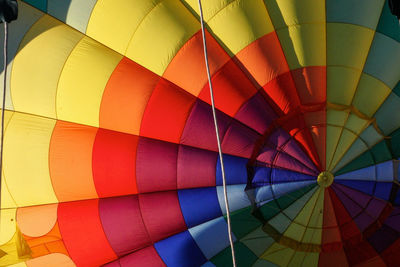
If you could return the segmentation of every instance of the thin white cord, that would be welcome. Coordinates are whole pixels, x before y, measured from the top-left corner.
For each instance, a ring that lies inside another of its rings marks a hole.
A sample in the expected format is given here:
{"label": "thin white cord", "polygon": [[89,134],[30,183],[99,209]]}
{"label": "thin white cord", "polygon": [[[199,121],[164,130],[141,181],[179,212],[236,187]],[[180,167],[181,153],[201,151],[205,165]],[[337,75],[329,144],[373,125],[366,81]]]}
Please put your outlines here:
{"label": "thin white cord", "polygon": [[226,211],[227,219],[228,233],[232,256],[233,267],[236,267],[236,263],[235,256],[233,239],[231,229],[231,223],[229,205],[227,194],[227,189],[226,185],[225,172],[223,160],[223,156],[222,152],[218,125],[215,107],[213,90],[212,85],[210,72],[209,67],[207,49],[206,38],[205,34],[203,14],[202,9],[201,0],[198,0],[200,15],[201,28],[202,32],[203,44],[205,61],[207,73],[209,84],[211,103],[214,122],[218,147],[219,154],[219,158],[221,165],[221,169],[223,185],[224,199]]}
{"label": "thin white cord", "polygon": [[3,157],[3,151],[4,131],[4,126],[5,108],[6,90],[7,70],[7,34],[8,36],[7,29],[7,22],[3,20],[4,26],[4,51],[3,49],[4,57],[4,65],[3,63],[4,72],[3,94],[1,122],[1,136],[0,143],[1,141],[0,148],[0,209],[1,207],[1,191],[2,177]]}

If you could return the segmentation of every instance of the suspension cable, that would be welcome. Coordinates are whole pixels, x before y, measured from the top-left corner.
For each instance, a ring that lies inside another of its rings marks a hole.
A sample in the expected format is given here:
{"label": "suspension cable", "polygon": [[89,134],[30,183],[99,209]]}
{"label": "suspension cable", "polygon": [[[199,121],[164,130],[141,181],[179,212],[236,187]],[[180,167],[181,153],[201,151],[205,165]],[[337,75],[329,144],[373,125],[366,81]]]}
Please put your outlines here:
{"label": "suspension cable", "polygon": [[3,95],[1,115],[1,127],[0,148],[0,209],[1,207],[1,197],[2,186],[3,158],[3,153],[4,133],[5,108],[6,96],[6,91],[7,71],[7,37],[8,35],[7,30],[8,26],[6,21],[3,21],[4,27],[4,42],[3,53],[4,61],[3,65],[4,71]]}
{"label": "suspension cable", "polygon": [[233,267],[236,267],[236,262],[235,257],[234,246],[231,228],[231,220],[230,215],[229,204],[227,194],[227,190],[223,157],[220,138],[215,106],[214,99],[214,95],[212,85],[210,72],[208,59],[206,39],[204,25],[204,21],[201,0],[198,0],[198,2],[200,13],[200,18],[202,34],[204,54],[208,80],[209,84],[211,104],[213,116],[217,142],[220,162],[221,166],[222,179],[223,185],[224,199],[226,211],[227,218],[228,234],[231,250]]}

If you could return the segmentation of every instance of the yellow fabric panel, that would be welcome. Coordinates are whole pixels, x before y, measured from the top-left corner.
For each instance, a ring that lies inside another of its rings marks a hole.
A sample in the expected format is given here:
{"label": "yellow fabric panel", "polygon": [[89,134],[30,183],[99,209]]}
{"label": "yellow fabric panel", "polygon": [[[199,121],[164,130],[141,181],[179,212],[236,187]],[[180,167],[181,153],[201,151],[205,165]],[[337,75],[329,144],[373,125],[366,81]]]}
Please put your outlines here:
{"label": "yellow fabric panel", "polygon": [[354,97],[353,104],[358,110],[369,117],[372,117],[390,93],[391,89],[385,84],[381,81],[371,76],[366,74],[362,74],[359,85]]}
{"label": "yellow fabric panel", "polygon": [[327,65],[347,66],[361,71],[365,63],[374,34],[373,30],[363,27],[350,24],[336,23],[327,23]]}
{"label": "yellow fabric panel", "polygon": [[126,56],[150,70],[161,76],[172,59],[183,45],[200,29],[200,24],[196,19],[186,8],[180,1],[172,0],[165,0],[159,4],[144,18],[132,37],[130,42],[126,51]]}
{"label": "yellow fabric panel", "polygon": [[28,245],[24,239],[23,239],[22,235],[16,226],[14,225],[13,231],[14,233],[11,239],[6,244],[0,245],[0,252],[2,257],[0,257],[0,266],[8,266],[22,262],[23,262],[31,258],[31,251]]}
{"label": "yellow fabric panel", "polygon": [[278,36],[288,63],[290,69],[295,69],[307,66],[322,66],[326,65],[326,43],[325,24],[308,24],[291,26],[288,28],[284,28],[277,31]]}
{"label": "yellow fabric panel", "polygon": [[5,134],[4,145],[4,178],[8,186],[9,191],[19,207],[24,206],[37,205],[58,202],[51,183],[49,171],[48,155],[51,136],[55,124],[55,120],[19,113],[15,113],[10,121]]}
{"label": "yellow fabric panel", "polygon": [[16,231],[16,218],[15,220],[16,214],[16,209],[2,209],[4,210],[0,210],[0,246],[10,241],[14,235]]}
{"label": "yellow fabric panel", "polygon": [[[214,16],[220,11],[227,6],[233,2],[235,2],[235,0],[205,0],[207,1],[202,0],[202,5],[203,17],[206,22]],[[199,18],[200,16],[198,2],[198,0],[182,0],[185,6]]]}
{"label": "yellow fabric panel", "polygon": [[61,74],[59,82],[56,101],[57,115],[58,119],[87,125],[99,127],[99,110],[103,92],[108,80],[116,66],[122,58],[122,56],[90,38],[84,37],[77,45],[69,57]]}
{"label": "yellow fabric panel", "polygon": [[14,60],[11,78],[11,92],[14,110],[54,118],[56,117],[55,104],[55,100],[57,84],[64,64],[71,51],[83,35],[50,16],[45,15],[35,23],[25,36],[21,43],[20,48]]}
{"label": "yellow fabric panel", "polygon": [[213,17],[210,20],[206,21],[209,27],[216,38],[229,54],[232,56],[236,54],[245,47],[262,36],[274,31],[273,26],[268,14],[265,6],[262,0],[256,0],[248,1],[238,0],[231,3],[220,11]]}
{"label": "yellow fabric panel", "polygon": [[277,243],[275,243],[267,249],[260,257],[261,258],[267,260],[276,264],[279,266],[287,266],[290,260],[291,259],[295,252],[293,249],[289,248],[286,247]]}
{"label": "yellow fabric panel", "polygon": [[349,113],[348,111],[343,111],[328,109],[327,112],[327,123],[330,124],[335,125],[342,126],[344,125]]}
{"label": "yellow fabric panel", "polygon": [[328,168],[332,160],[336,146],[339,140],[341,134],[342,128],[328,125],[326,131],[326,167],[329,172],[332,169]]}
{"label": "yellow fabric panel", "polygon": [[325,1],[315,0],[302,0],[300,5],[298,0],[275,0],[277,1],[264,0],[271,18],[276,30],[289,26],[298,24],[311,23],[318,23],[325,24],[326,19],[325,12]]}
{"label": "yellow fabric panel", "polygon": [[[357,138],[357,135],[356,135],[348,130],[344,129],[341,136],[339,141],[338,142],[334,156],[331,164],[330,169],[333,169]],[[355,133],[360,133],[366,124],[365,120],[364,123],[360,125],[359,130]]]}
{"label": "yellow fabric panel", "polygon": [[301,266],[313,267],[317,267],[318,265],[319,257],[319,253],[307,253],[304,258],[303,261],[303,265]]}
{"label": "yellow fabric panel", "polygon": [[303,266],[302,263],[306,254],[305,252],[297,251],[296,251],[293,256],[292,256],[288,265],[286,266],[292,267],[296,267]]}
{"label": "yellow fabric panel", "polygon": [[21,262],[21,263],[14,264],[9,266],[10,267],[27,267],[26,263],[25,262]]}
{"label": "yellow fabric panel", "polygon": [[[2,179],[1,182],[1,208],[16,208],[17,206],[9,191],[8,187],[5,181],[5,179]],[[7,127],[9,123],[9,122],[14,114],[14,113],[15,112],[6,110],[4,115],[4,119],[5,131],[7,131]],[[4,178],[4,167],[2,171]],[[1,224],[0,226],[1,228]]]}
{"label": "yellow fabric panel", "polygon": [[286,231],[285,230],[284,236],[291,238],[300,242],[303,238],[307,227],[310,221],[316,207],[317,200],[319,197],[321,193],[321,188],[319,188],[312,196],[307,203],[306,203],[301,211],[296,217]]}
{"label": "yellow fabric panel", "polygon": [[346,105],[350,105],[357,87],[358,82],[360,78],[361,71],[354,69],[345,67],[337,66],[327,66],[327,101],[332,103]]}
{"label": "yellow fabric panel", "polygon": [[131,38],[137,28],[145,17],[161,0],[146,1],[138,0],[98,0],[93,10],[89,20],[86,32],[87,35],[108,46],[121,54],[125,54],[126,49]]}

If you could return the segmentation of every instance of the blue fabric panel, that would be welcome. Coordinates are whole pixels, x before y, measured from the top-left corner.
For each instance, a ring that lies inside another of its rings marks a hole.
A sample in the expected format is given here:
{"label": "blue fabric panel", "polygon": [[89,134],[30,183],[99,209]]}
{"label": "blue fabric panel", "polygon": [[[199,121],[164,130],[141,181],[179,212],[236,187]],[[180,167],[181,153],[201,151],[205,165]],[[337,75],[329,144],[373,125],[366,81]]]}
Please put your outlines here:
{"label": "blue fabric panel", "polygon": [[276,184],[272,185],[272,191],[274,195],[275,199],[277,197],[279,197],[287,193],[301,188],[312,184],[314,184],[318,181],[315,179],[313,180],[307,181],[303,181],[288,183]]}
{"label": "blue fabric panel", "polygon": [[349,187],[354,189],[365,193],[369,195],[373,195],[374,191],[374,187],[376,183],[377,182],[371,181],[364,181],[346,180],[337,180],[339,181],[335,181],[335,182]]}
{"label": "blue fabric panel", "polygon": [[24,0],[24,2],[25,2],[44,12],[47,12],[47,0]]}
{"label": "blue fabric panel", "polygon": [[154,246],[161,258],[167,266],[172,267],[188,267],[199,266],[206,262],[206,259],[189,232],[186,231],[160,241],[154,244]]}
{"label": "blue fabric panel", "polygon": [[[221,217],[197,226],[193,228],[189,229],[189,231],[195,241],[207,259],[210,259],[224,249],[229,246],[229,240],[227,228],[227,224],[224,218]],[[233,237],[235,242],[236,238]]]}
{"label": "blue fabric panel", "polygon": [[263,167],[256,167],[255,169],[255,173],[253,179],[252,184],[254,187],[258,187],[263,186],[269,184],[270,180],[271,172],[271,168]]}
{"label": "blue fabric panel", "polygon": [[376,185],[375,191],[374,195],[378,198],[386,200],[389,200],[393,184],[394,183],[388,182],[378,182]]}
{"label": "blue fabric panel", "polygon": [[207,262],[200,267],[216,267],[214,264],[209,261]]}
{"label": "blue fabric panel", "polygon": [[182,212],[186,223],[189,228],[202,223],[213,219],[222,216],[222,214],[219,203],[216,188],[212,187],[210,188],[202,188],[179,190],[178,195]]}
{"label": "blue fabric panel", "polygon": [[393,171],[394,171],[393,161],[392,160],[390,161],[384,162],[376,165],[377,171],[377,180],[380,181],[393,181],[394,175]]}
{"label": "blue fabric panel", "polygon": [[317,180],[315,176],[308,175],[297,172],[292,171],[283,169],[276,168],[272,170],[271,177],[271,183],[275,184],[276,183],[292,182],[296,181],[315,180]]}
{"label": "blue fabric panel", "polygon": [[335,177],[335,181],[338,180],[354,180],[375,181],[376,179],[376,173],[375,166],[371,166],[369,167],[368,167],[353,171],[343,174],[336,176]]}
{"label": "blue fabric panel", "polygon": [[[247,182],[247,171],[246,167],[248,160],[249,159],[228,155],[224,155],[223,157],[225,169],[225,173],[226,179],[227,184],[246,184]],[[222,185],[222,180],[221,167],[220,162],[218,157],[216,171],[216,185]]]}
{"label": "blue fabric panel", "polygon": [[400,189],[397,193],[396,197],[395,198],[394,203],[396,206],[400,206]]}
{"label": "blue fabric panel", "polygon": [[[227,192],[230,211],[234,211],[251,205],[251,203],[245,191],[246,184],[243,184],[239,185],[231,185],[227,186]],[[223,187],[218,185],[217,189],[218,199],[221,210],[223,214],[226,214],[226,210],[225,205]]]}

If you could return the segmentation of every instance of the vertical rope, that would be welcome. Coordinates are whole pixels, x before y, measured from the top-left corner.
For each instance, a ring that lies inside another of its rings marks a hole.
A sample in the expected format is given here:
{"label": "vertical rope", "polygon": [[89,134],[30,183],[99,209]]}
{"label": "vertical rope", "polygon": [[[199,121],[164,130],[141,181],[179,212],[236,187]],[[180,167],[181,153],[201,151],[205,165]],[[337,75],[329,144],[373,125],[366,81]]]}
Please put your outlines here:
{"label": "vertical rope", "polygon": [[236,262],[235,257],[234,246],[231,228],[231,220],[230,215],[229,204],[227,194],[227,188],[226,184],[225,171],[222,152],[217,119],[214,100],[214,95],[212,85],[210,72],[208,60],[207,48],[205,32],[204,25],[204,21],[202,9],[201,0],[198,0],[198,2],[200,13],[200,18],[202,34],[204,54],[207,74],[209,84],[211,103],[213,116],[217,142],[219,155],[219,161],[220,159],[222,177],[223,185],[224,199],[226,211],[227,218],[228,234],[231,250],[233,267],[236,267]]}
{"label": "vertical rope", "polygon": [[8,37],[7,28],[7,22],[3,20],[4,28],[4,47],[3,52],[4,62],[3,66],[4,70],[3,96],[1,121],[1,125],[0,156],[0,207],[1,209],[1,204],[2,178],[3,158],[3,152],[4,132],[4,128],[5,108],[6,90],[7,70],[7,35]]}

